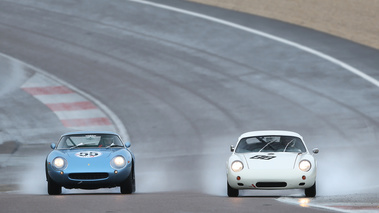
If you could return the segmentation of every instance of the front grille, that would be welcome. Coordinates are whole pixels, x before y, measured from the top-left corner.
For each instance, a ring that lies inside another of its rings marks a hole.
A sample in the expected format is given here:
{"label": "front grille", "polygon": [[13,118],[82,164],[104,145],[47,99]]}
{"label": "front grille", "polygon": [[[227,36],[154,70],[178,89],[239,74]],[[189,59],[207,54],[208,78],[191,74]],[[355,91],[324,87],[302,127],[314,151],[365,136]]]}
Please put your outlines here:
{"label": "front grille", "polygon": [[256,185],[258,187],[286,187],[287,185],[287,183],[285,182],[257,182]]}
{"label": "front grille", "polygon": [[103,179],[108,178],[108,173],[71,173],[70,175],[69,173],[69,178],[72,179],[86,180],[95,179]]}

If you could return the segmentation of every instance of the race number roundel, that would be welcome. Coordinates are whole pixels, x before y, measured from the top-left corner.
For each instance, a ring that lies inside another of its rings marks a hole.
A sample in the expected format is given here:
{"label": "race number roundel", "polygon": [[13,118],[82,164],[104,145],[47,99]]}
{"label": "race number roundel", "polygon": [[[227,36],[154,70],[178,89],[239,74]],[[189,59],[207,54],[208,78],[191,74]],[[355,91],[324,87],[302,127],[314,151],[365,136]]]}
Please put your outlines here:
{"label": "race number roundel", "polygon": [[92,158],[101,156],[102,153],[101,152],[91,151],[80,151],[82,152],[78,152],[75,154],[77,157],[84,158]]}

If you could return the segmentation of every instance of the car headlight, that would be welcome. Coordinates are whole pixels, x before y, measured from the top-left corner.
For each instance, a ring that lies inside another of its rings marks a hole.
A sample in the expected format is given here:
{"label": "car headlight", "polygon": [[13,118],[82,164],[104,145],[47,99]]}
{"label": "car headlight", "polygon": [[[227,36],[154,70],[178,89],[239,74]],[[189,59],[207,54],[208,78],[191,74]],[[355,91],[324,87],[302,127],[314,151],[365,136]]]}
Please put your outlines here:
{"label": "car headlight", "polygon": [[310,161],[306,160],[302,160],[299,164],[299,169],[305,172],[307,172],[311,169],[311,165]]}
{"label": "car headlight", "polygon": [[124,167],[125,167],[126,163],[126,161],[124,157],[122,156],[118,156],[114,157],[111,161],[111,166],[115,169],[120,169]]}
{"label": "car headlight", "polygon": [[242,162],[240,161],[235,161],[231,164],[231,168],[234,172],[238,172],[241,171],[244,167]]}
{"label": "car headlight", "polygon": [[67,162],[64,158],[60,157],[56,157],[52,162],[52,165],[55,169],[60,170],[64,170],[67,166]]}

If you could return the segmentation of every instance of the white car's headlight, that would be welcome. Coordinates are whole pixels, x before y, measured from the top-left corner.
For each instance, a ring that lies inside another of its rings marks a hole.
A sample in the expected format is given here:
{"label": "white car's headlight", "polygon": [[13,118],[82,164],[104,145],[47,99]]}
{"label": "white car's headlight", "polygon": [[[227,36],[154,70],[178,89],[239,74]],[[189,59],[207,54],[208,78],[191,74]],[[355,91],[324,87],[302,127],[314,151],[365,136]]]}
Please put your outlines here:
{"label": "white car's headlight", "polygon": [[234,161],[231,165],[231,169],[235,172],[238,172],[242,170],[244,167],[242,162],[237,160],[238,161]]}
{"label": "white car's headlight", "polygon": [[111,161],[111,166],[115,169],[120,169],[124,167],[125,167],[126,163],[126,161],[124,157],[122,156],[118,156],[114,157]]}
{"label": "white car's headlight", "polygon": [[59,170],[63,170],[67,167],[67,163],[65,159],[61,157],[57,157],[52,161],[52,165],[55,169]]}
{"label": "white car's headlight", "polygon": [[307,160],[302,160],[299,164],[299,169],[305,172],[308,172],[311,168],[311,163]]}

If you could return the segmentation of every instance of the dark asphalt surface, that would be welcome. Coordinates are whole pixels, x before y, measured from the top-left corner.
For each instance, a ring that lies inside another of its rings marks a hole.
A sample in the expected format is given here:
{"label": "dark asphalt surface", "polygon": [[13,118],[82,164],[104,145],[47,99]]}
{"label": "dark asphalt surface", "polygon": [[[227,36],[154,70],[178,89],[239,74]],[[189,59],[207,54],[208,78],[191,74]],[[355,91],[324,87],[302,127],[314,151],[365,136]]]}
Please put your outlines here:
{"label": "dark asphalt surface", "polygon": [[[379,160],[376,151],[379,146],[379,88],[339,66],[309,53],[266,38],[196,17],[135,2],[90,0],[75,1],[21,0],[16,2],[0,0],[0,52],[43,70],[69,83],[91,95],[110,108],[121,120],[127,128],[137,160],[136,164],[137,194],[129,196],[115,195],[113,190],[103,191],[65,191],[63,196],[47,196],[41,167],[48,150],[48,144],[57,140],[60,134],[67,131],[53,113],[19,87],[35,72],[2,60],[0,87],[0,132],[2,141],[17,141],[22,145],[14,155],[1,155],[1,179],[3,190],[18,186],[17,192],[0,194],[1,206],[8,212],[46,212],[61,207],[68,211],[76,210],[105,212],[109,211],[122,212],[130,208],[132,212],[229,212],[237,209],[242,212],[295,212],[323,212],[318,208],[303,208],[276,201],[280,195],[296,199],[302,196],[302,191],[247,192],[245,197],[232,199],[225,197],[226,189],[225,162],[229,154],[229,145],[235,143],[238,136],[245,131],[269,129],[279,129],[296,131],[303,135],[309,148],[319,147],[318,194],[321,198],[334,195],[376,193],[379,186],[372,186],[379,172],[379,168],[371,166]],[[157,2],[219,18],[290,40],[320,51],[346,63],[377,79],[379,78],[379,51],[307,29],[259,17],[182,1],[164,0]],[[26,161],[33,165],[27,169],[19,165]],[[96,200],[104,200],[105,204]]]}

